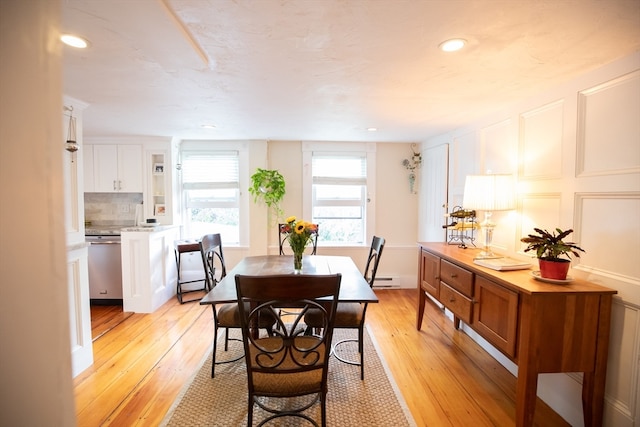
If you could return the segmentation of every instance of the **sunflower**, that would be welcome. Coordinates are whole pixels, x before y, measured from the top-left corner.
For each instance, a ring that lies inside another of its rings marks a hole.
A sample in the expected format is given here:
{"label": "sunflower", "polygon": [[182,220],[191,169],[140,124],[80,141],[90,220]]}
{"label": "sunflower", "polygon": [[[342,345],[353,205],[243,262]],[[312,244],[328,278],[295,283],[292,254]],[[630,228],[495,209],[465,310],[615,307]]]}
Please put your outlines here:
{"label": "sunflower", "polygon": [[296,234],[301,234],[305,231],[306,227],[306,224],[303,222],[298,222],[300,223],[296,224],[295,229]]}

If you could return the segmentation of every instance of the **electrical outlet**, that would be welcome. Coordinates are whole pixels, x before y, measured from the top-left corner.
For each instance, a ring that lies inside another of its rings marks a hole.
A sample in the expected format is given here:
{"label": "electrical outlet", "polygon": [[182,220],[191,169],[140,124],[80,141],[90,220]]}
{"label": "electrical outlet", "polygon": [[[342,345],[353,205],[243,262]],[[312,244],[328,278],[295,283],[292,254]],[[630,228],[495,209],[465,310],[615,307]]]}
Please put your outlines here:
{"label": "electrical outlet", "polygon": [[122,213],[129,213],[130,211],[130,209],[129,204],[120,204],[119,207],[119,212]]}

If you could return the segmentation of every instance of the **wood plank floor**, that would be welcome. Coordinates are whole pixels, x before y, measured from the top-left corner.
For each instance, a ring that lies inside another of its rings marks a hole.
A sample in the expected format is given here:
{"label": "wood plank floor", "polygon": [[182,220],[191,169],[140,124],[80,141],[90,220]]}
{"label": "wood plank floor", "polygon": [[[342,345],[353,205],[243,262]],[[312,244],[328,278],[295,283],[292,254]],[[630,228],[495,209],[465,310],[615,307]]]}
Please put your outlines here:
{"label": "wood plank floor", "polygon": [[[92,306],[92,323],[94,330],[94,364],[74,380],[75,388],[77,423],[82,427],[109,425],[120,426],[154,426],[159,424],[181,390],[212,348],[212,316],[210,308],[193,303],[180,305],[174,298],[152,314],[131,314],[105,306]],[[372,332],[418,426],[513,426],[515,418],[515,377],[511,374],[466,335],[454,329],[451,321],[433,304],[427,304],[421,332],[415,329],[416,305],[416,290],[376,290],[380,303],[370,305],[367,314],[367,326]],[[569,425],[539,399],[534,422],[536,426],[554,427]]]}

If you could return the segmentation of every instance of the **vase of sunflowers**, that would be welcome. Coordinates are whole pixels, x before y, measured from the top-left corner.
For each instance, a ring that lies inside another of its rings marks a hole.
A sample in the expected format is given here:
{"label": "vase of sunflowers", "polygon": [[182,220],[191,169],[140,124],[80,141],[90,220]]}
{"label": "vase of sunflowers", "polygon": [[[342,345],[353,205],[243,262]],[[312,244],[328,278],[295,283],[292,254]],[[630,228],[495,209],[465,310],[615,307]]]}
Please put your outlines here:
{"label": "vase of sunflowers", "polygon": [[293,252],[294,268],[294,274],[302,274],[302,258],[306,247],[311,240],[312,236],[317,233],[317,225],[302,220],[298,220],[295,216],[291,216],[286,219],[286,223],[281,226],[280,232],[287,234],[287,240]]}

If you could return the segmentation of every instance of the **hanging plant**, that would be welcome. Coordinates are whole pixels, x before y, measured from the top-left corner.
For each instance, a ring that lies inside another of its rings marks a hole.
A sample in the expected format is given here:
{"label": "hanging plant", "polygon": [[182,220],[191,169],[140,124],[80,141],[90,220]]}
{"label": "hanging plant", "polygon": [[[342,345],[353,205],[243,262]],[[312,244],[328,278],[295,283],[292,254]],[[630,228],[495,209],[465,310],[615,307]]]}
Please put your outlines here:
{"label": "hanging plant", "polygon": [[254,196],[254,203],[262,202],[274,213],[277,218],[282,217],[282,211],[280,204],[286,192],[284,177],[276,170],[269,170],[257,168],[256,172],[251,176],[251,186],[248,191]]}

